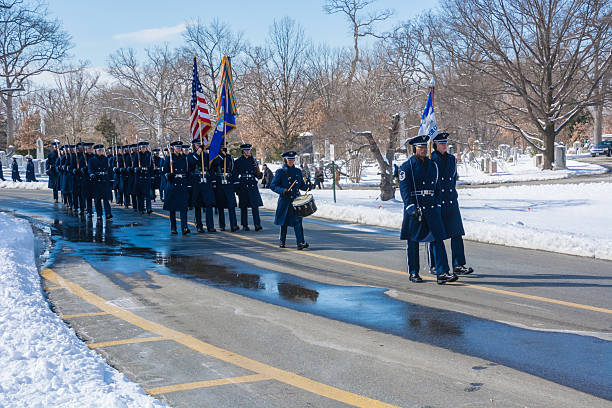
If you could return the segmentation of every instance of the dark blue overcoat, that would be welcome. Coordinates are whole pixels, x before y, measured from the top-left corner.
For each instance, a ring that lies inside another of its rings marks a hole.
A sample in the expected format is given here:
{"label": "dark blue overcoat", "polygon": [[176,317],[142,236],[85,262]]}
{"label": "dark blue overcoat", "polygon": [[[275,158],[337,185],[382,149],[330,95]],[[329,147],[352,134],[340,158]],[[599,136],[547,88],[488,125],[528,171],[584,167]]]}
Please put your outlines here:
{"label": "dark blue overcoat", "polygon": [[441,205],[441,214],[446,234],[446,238],[465,235],[460,211],[457,198],[459,197],[456,190],[457,172],[457,165],[455,156],[447,153],[443,155],[436,151],[432,152],[431,160],[438,166],[439,174]]}
{"label": "dark blue overcoat", "polygon": [[177,155],[172,152],[172,167],[173,171],[171,174],[170,164],[170,160],[165,160],[163,171],[167,178],[166,190],[166,194],[164,198],[164,202],[163,209],[170,211],[187,211],[189,198],[188,190],[187,189],[189,173],[188,158],[184,155]]}
{"label": "dark blue overcoat", "polygon": [[[211,169],[215,178],[215,192],[216,208],[229,208],[236,207],[235,184],[232,175],[234,160],[231,155],[225,156],[222,152],[211,162]],[[224,157],[226,157],[225,164],[225,173],[227,177],[223,178],[224,170]]]}
{"label": "dark blue overcoat", "polygon": [[[208,155],[205,151],[203,161],[201,156],[196,152],[189,154],[190,173],[192,177],[192,183],[193,189],[191,206],[206,207],[212,207],[216,205],[215,194],[213,187],[214,176],[211,173],[209,163]],[[204,177],[202,177],[202,162],[204,167]]]}
{"label": "dark blue overcoat", "polygon": [[34,164],[32,160],[28,160],[27,162],[26,169],[26,182],[31,182],[36,181],[34,166]]}
{"label": "dark blue overcoat", "polygon": [[56,165],[58,159],[58,155],[56,150],[52,150],[48,153],[45,165],[46,174],[49,176],[48,183],[48,188],[53,189],[58,189],[59,187],[58,181],[59,177],[59,173]]}
{"label": "dark blue overcoat", "polygon": [[[299,190],[307,191],[307,187],[304,181],[301,170],[293,166],[284,165],[282,168],[277,170],[270,184],[270,188],[279,195],[274,224],[281,225],[294,226],[301,221],[301,217],[298,216],[293,207],[292,201],[301,194]],[[283,191],[291,186],[295,180],[296,182],[288,196],[283,196]]]}
{"label": "dark blue overcoat", "polygon": [[104,199],[109,200],[112,198],[111,187],[111,169],[109,166],[107,157],[103,155],[99,156],[95,155],[89,159],[87,168],[91,183],[92,197],[95,199]]}
{"label": "dark blue overcoat", "polygon": [[261,174],[258,174],[254,158],[251,156],[248,158],[243,155],[234,161],[233,178],[238,185],[238,189],[239,207],[258,207],[263,206],[263,204],[258,187],[257,177],[261,178]]}
{"label": "dark blue overcoat", "polygon": [[135,178],[135,190],[137,194],[150,194],[152,183],[153,168],[152,155],[150,151],[138,152],[138,158],[135,166],[141,165],[138,167],[136,167]]}
{"label": "dark blue overcoat", "polygon": [[[441,206],[439,177],[437,165],[427,157],[422,162],[413,156],[401,165],[398,176],[400,191],[404,205],[404,212],[400,239],[418,242],[430,242],[443,240],[446,236],[441,216]],[[421,221],[410,215],[417,207],[421,208],[423,215]],[[433,191],[433,194],[422,195],[423,192],[428,193]]]}

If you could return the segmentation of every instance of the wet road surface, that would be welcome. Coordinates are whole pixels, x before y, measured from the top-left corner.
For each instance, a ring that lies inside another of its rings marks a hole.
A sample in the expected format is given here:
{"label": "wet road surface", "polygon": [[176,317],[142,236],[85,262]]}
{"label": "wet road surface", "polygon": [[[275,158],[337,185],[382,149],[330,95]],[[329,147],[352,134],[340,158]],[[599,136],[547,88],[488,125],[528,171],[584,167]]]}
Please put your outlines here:
{"label": "wet road surface", "polygon": [[[381,286],[380,279],[360,273],[359,269],[342,265],[327,269],[324,262],[312,262],[305,274],[295,270],[304,268],[304,262],[295,263],[293,258],[304,255],[291,251],[278,251],[262,245],[258,241],[274,242],[275,230],[268,215],[264,215],[265,234],[243,234],[253,238],[241,241],[229,234],[216,234],[214,242],[207,234],[184,237],[169,236],[166,218],[158,216],[141,217],[130,210],[117,209],[113,223],[82,222],[47,202],[35,201],[42,193],[30,194],[34,200],[26,201],[2,192],[0,207],[31,218],[42,228],[49,227],[54,243],[49,265],[60,264],[72,257],[82,259],[127,293],[144,287],[153,291],[162,288],[151,277],[153,273],[204,285],[281,307],[359,326],[482,359],[489,363],[470,367],[475,371],[503,365],[607,399],[612,399],[612,350],[608,336],[611,330],[609,315],[595,311],[560,308],[545,311],[540,301],[529,305],[521,296],[513,302],[524,316],[508,324],[502,323],[514,310],[492,311],[492,317],[444,306],[449,302],[462,301],[464,310],[475,306],[474,292],[469,299],[446,299],[451,288],[434,285],[410,285],[407,292],[404,276]],[[556,275],[553,270],[540,280],[553,288],[551,296],[573,291],[571,298],[594,308],[610,308],[610,263],[578,259],[585,271],[596,274],[559,275],[566,283],[576,281],[582,284],[562,285],[550,279]],[[333,227],[323,221],[305,224],[310,242],[329,239],[339,248],[324,253],[333,255],[337,251],[359,251],[351,240],[367,242],[367,265],[376,263],[371,254],[378,250],[395,252],[394,258],[402,258],[401,247],[391,233],[367,234]],[[501,282],[486,274],[480,274],[486,281],[484,288],[506,287],[517,290],[512,278]],[[584,294],[593,294],[591,290],[608,294],[594,302]],[[404,298],[416,290],[430,299],[424,300],[416,295],[411,303]],[[269,253],[284,252],[285,259],[280,261]],[[595,337],[564,332],[595,332]],[[522,251],[522,259],[534,256],[533,251]],[[489,292],[485,291],[481,306],[487,306]],[[387,288],[392,291],[402,301],[388,295]],[[566,319],[564,327],[555,327],[550,323],[558,324]],[[577,258],[560,256],[559,262]],[[513,296],[502,292],[501,299]],[[530,329],[519,327],[522,323],[526,326],[535,326]],[[545,301],[544,307],[557,304]],[[498,310],[500,297],[496,295]]]}

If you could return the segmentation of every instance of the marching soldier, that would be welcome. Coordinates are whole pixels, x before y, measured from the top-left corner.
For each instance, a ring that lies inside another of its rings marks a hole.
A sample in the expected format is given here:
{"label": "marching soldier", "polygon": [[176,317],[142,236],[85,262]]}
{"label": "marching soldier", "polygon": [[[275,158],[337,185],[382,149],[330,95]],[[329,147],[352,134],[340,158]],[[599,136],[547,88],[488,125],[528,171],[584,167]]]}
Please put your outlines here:
{"label": "marching soldier", "polygon": [[[457,172],[457,164],[455,156],[447,152],[447,146],[449,134],[444,131],[435,136],[433,140],[434,150],[431,155],[431,160],[438,166],[441,191],[441,214],[446,234],[445,239],[451,238],[452,265],[454,273],[461,275],[466,275],[472,273],[474,269],[465,266],[466,262],[462,236],[465,235],[458,203],[457,199],[458,195],[456,190]],[[435,274],[435,267],[431,266],[430,272]],[[431,258],[431,247],[427,249]]]}
{"label": "marching soldier", "polygon": [[251,208],[255,230],[258,231],[262,229],[259,212],[259,208],[263,203],[259,192],[257,179],[261,179],[263,176],[255,159],[251,154],[251,144],[242,144],[241,147],[243,155],[234,162],[233,177],[238,189],[239,205],[241,213],[241,222],[244,231],[249,231],[248,222],[248,208]]}
{"label": "marching soldier", "polygon": [[120,169],[120,182],[122,187],[123,199],[122,201],[125,208],[129,208],[130,204],[130,187],[129,183],[130,181],[131,161],[129,153],[129,145],[123,146],[123,153],[121,158],[121,162],[122,166]]}
{"label": "marching soldier", "polygon": [[163,157],[160,162],[161,163],[160,186],[160,198],[162,202],[165,200],[167,189],[167,179],[165,173],[163,172],[163,168],[166,162],[169,161],[169,157],[170,153],[168,149],[164,147],[163,152]]}
{"label": "marching soldier", "polygon": [[153,167],[153,162],[151,152],[148,150],[149,144],[146,140],[138,143],[139,152],[137,153],[136,174],[135,173],[136,180],[137,206],[138,211],[142,214],[144,214],[146,208],[147,215],[152,213],[151,202],[151,179]]}
{"label": "marching soldier", "polygon": [[123,205],[123,195],[121,187],[121,182],[120,169],[119,165],[120,157],[121,146],[115,146],[109,158],[109,166],[111,167],[113,174],[112,181],[114,193],[114,202],[119,205]]}
{"label": "marching soldier", "polygon": [[151,198],[154,202],[156,199],[156,190],[159,190],[160,194],[160,199],[161,197],[163,201],[163,194],[161,190],[161,179],[163,164],[163,160],[160,156],[160,149],[153,149],[153,155],[152,159],[153,169]]}
{"label": "marching soldier", "polygon": [[74,179],[72,169],[73,169],[72,150],[72,145],[66,145],[65,154],[64,177],[64,189],[63,193],[67,195],[67,204],[69,209],[72,210],[74,205],[73,200],[73,195]]}
{"label": "marching soldier", "polygon": [[419,242],[430,242],[432,249],[438,284],[456,281],[458,276],[450,271],[446,252],[443,241],[445,237],[445,232],[441,214],[440,184],[438,178],[438,167],[427,156],[427,144],[430,138],[426,135],[420,135],[410,139],[409,143],[413,146],[414,155],[400,166],[398,177],[400,190],[404,206],[403,220],[400,239],[407,240],[407,264],[410,276],[410,281],[418,283],[423,281],[419,274]]}
{"label": "marching soldier", "polygon": [[59,142],[54,140],[51,144],[51,149],[47,156],[47,159],[45,165],[46,174],[48,175],[48,188],[53,189],[53,197],[55,202],[58,203],[59,194],[58,196],[59,186],[58,180],[59,178],[59,173],[57,167],[57,163],[59,156],[58,148]]}
{"label": "marching soldier", "polygon": [[67,205],[67,197],[64,190],[65,182],[65,168],[66,156],[65,145],[59,149],[59,157],[57,163],[59,175],[58,176],[58,187],[62,194],[62,201],[63,205]]}
{"label": "marching soldier", "polygon": [[86,209],[86,201],[88,194],[88,185],[87,181],[89,177],[87,169],[87,162],[85,148],[83,143],[77,143],[77,150],[75,156],[75,160],[78,164],[75,174],[75,188],[74,199],[77,203],[77,207],[79,211],[79,216],[84,216]]}
{"label": "marching soldier", "polygon": [[299,217],[295,211],[292,204],[293,200],[300,195],[299,190],[307,191],[307,187],[304,181],[301,170],[295,167],[295,158],[298,154],[294,151],[289,151],[282,154],[284,161],[284,166],[276,171],[275,175],[269,187],[279,195],[274,223],[280,226],[280,239],[279,248],[286,248],[286,238],[288,226],[293,226],[296,238],[297,249],[301,250],[309,247],[309,244],[305,242],[302,221],[302,217]]}
{"label": "marching soldier", "polygon": [[131,205],[135,212],[139,211],[138,210],[137,187],[137,179],[136,174],[138,166],[138,144],[131,144],[129,147],[130,154],[129,152],[130,164],[128,174],[128,192],[130,196]]}
{"label": "marching soldier", "polygon": [[219,212],[218,218],[220,230],[225,232],[225,220],[224,209],[228,210],[229,221],[232,233],[238,230],[235,208],[236,206],[235,187],[232,178],[232,173],[234,161],[232,156],[228,154],[226,148],[222,148],[217,157],[212,162],[211,168],[214,173],[216,186],[215,191],[215,198],[216,206]]}
{"label": "marching soldier", "polygon": [[103,204],[105,217],[109,221],[112,217],[111,208],[109,202],[111,198],[111,189],[110,178],[111,170],[109,167],[108,160],[104,153],[104,147],[102,144],[94,145],[95,155],[88,161],[88,173],[90,178],[93,183],[93,189],[97,219],[101,220],[103,216],[102,213],[102,206]]}
{"label": "marching soldier", "polygon": [[26,157],[27,161],[26,168],[26,182],[36,182],[37,180],[36,181],[34,166],[31,155],[27,155]]}
{"label": "marching soldier", "polygon": [[180,211],[181,227],[183,235],[190,233],[187,224],[188,193],[187,188],[188,166],[187,157],[182,154],[182,141],[177,141],[170,144],[174,151],[170,153],[169,159],[165,161],[163,171],[167,179],[167,195],[165,196],[163,209],[169,211],[171,226],[171,234],[177,234],[176,215],[176,211]]}
{"label": "marching soldier", "polygon": [[93,215],[93,196],[94,192],[93,190],[94,186],[92,181],[89,176],[88,167],[89,160],[94,156],[94,143],[88,142],[84,143],[84,147],[85,151],[84,156],[85,168],[83,172],[84,175],[82,179],[83,187],[82,186],[83,197],[85,204],[85,210],[88,218],[91,218]]}
{"label": "marching soldier", "polygon": [[193,192],[191,197],[193,206],[195,210],[195,219],[197,231],[200,233],[204,232],[202,220],[202,209],[205,213],[206,226],[208,232],[215,232],[213,214],[215,203],[215,193],[213,189],[213,177],[210,171],[208,152],[202,148],[200,140],[195,139],[193,143],[196,147],[196,152],[191,153],[189,163],[193,188]]}

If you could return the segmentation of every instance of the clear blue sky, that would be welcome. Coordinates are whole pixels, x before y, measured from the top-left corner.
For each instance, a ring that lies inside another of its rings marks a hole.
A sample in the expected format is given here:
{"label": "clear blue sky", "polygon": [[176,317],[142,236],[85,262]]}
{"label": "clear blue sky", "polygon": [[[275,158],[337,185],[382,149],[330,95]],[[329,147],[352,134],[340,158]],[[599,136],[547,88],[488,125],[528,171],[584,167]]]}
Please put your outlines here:
{"label": "clear blue sky", "polygon": [[[130,47],[141,49],[166,42],[175,47],[182,43],[181,31],[185,23],[196,18],[206,22],[216,17],[230,24],[234,31],[242,31],[246,39],[253,45],[263,44],[273,21],[289,15],[304,28],[306,35],[316,43],[326,43],[332,46],[351,46],[351,41],[346,22],[341,14],[327,15],[323,10],[323,0],[268,0],[258,1],[239,0],[224,2],[220,1],[152,0],[148,1],[134,0],[109,0],[105,1],[71,0],[50,0],[48,7],[51,17],[59,18],[67,32],[71,35],[75,46],[72,53],[77,60],[89,60],[93,68],[106,68],[108,55],[121,47]],[[395,10],[395,14],[385,27],[378,27],[384,31],[400,21],[404,21],[426,10],[437,7],[438,0],[379,0],[372,6],[376,9],[390,8]]]}

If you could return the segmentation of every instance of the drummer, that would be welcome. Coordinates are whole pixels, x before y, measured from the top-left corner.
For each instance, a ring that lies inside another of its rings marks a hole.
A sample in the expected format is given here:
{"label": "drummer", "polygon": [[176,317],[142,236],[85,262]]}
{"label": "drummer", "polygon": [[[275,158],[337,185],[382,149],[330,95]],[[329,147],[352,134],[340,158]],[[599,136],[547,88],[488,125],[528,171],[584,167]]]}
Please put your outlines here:
{"label": "drummer", "polygon": [[292,204],[293,200],[300,195],[299,190],[307,191],[307,187],[304,181],[301,170],[295,167],[295,159],[298,154],[294,151],[287,151],[281,155],[284,159],[284,166],[277,170],[270,184],[270,188],[279,195],[274,223],[280,226],[280,239],[279,248],[285,248],[287,231],[288,226],[293,226],[296,238],[297,249],[301,250],[309,247],[309,244],[305,242],[301,216],[300,218],[295,211]]}

